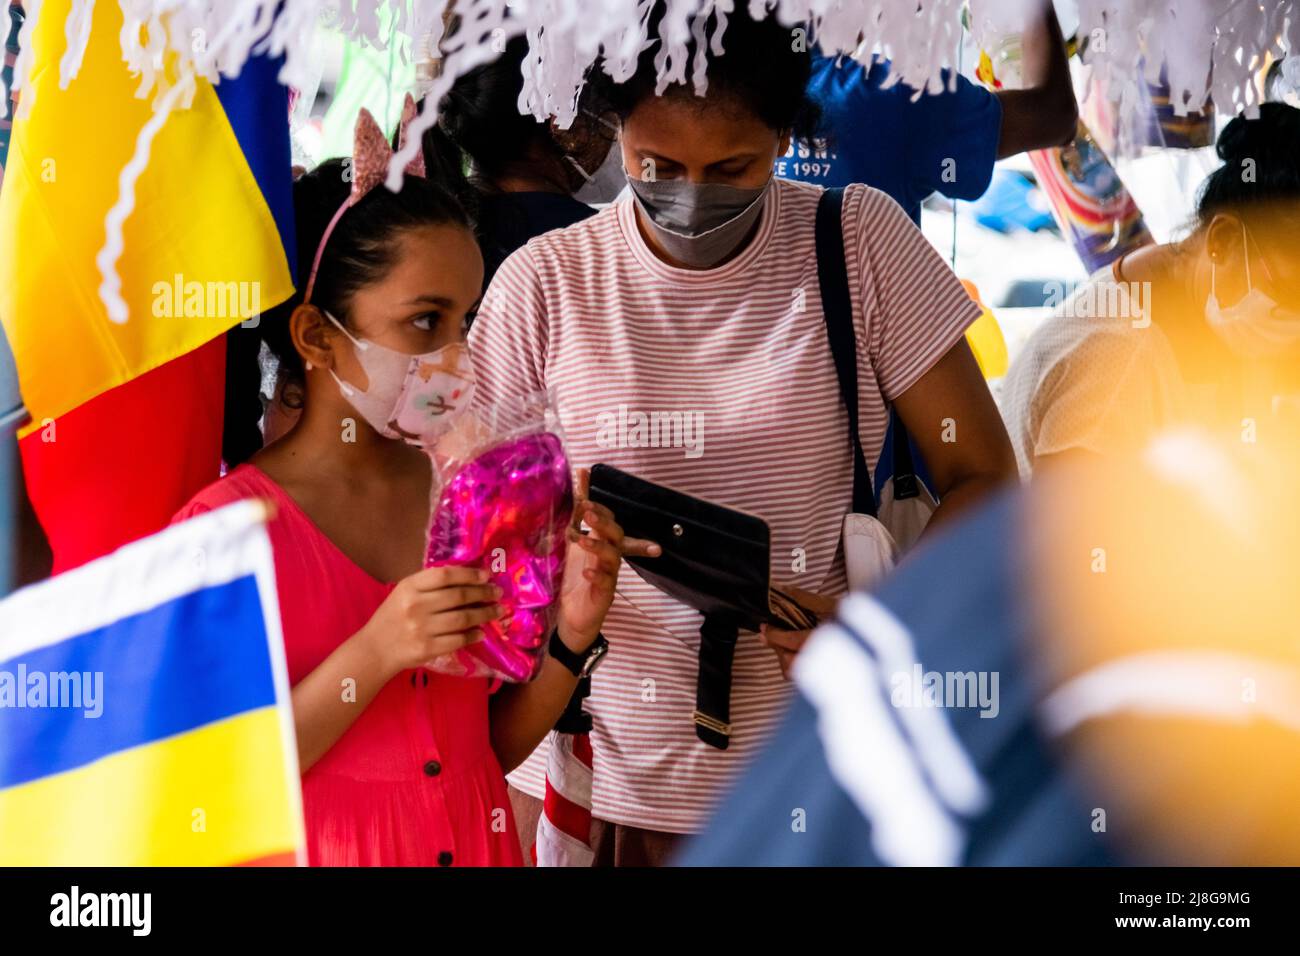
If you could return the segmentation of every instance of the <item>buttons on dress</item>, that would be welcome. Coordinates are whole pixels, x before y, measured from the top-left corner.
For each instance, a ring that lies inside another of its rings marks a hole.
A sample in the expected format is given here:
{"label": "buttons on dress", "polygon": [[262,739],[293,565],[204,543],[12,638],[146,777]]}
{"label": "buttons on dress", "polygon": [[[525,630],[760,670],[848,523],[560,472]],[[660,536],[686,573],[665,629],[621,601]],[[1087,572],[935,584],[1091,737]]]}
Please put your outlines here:
{"label": "buttons on dress", "polygon": [[441,851],[438,856],[437,861],[439,866],[447,867],[451,865],[453,861],[453,854],[449,851]]}
{"label": "buttons on dress", "polygon": [[424,766],[424,772],[431,777],[435,777],[439,775],[442,768],[440,762],[436,760],[429,760]]}

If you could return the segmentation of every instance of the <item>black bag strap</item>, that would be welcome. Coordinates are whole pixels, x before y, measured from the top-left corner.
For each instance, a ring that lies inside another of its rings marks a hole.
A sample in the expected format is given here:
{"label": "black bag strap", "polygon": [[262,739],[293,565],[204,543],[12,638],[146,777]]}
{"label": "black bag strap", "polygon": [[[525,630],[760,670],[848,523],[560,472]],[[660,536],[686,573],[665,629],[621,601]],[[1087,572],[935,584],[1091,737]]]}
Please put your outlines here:
{"label": "black bag strap", "polygon": [[816,255],[819,284],[828,340],[834,363],[841,397],[848,414],[854,458],[852,504],[853,512],[876,517],[877,511],[871,476],[860,441],[858,405],[858,375],[856,334],[854,330],[842,228],[843,188],[826,188],[820,197],[815,220]]}
{"label": "black bag strap", "polygon": [[732,730],[730,714],[730,695],[732,683],[732,667],[735,649],[739,636],[739,628],[735,621],[724,615],[706,614],[703,620],[700,632],[701,642],[699,646],[696,706],[693,716],[697,738],[717,749],[727,750]]}
{"label": "black bag strap", "polygon": [[905,426],[895,410],[891,407],[891,424],[893,431],[892,449],[893,453],[893,498],[897,501],[920,496],[920,480],[916,474],[910,439]]}

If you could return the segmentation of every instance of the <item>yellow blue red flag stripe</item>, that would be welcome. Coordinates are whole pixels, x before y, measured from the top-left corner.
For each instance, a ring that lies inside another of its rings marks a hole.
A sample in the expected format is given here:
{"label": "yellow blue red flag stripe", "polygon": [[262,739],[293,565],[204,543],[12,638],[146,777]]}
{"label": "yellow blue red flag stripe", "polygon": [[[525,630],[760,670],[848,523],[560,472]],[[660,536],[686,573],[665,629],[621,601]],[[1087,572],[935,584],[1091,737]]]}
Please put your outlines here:
{"label": "yellow blue red flag stripe", "polygon": [[[15,121],[0,202],[0,234],[11,240],[0,260],[0,321],[13,353],[22,398],[31,418],[20,443],[28,496],[50,544],[56,574],[84,563],[165,526],[176,511],[220,474],[227,330],[284,300],[292,291],[294,237],[287,90],[277,79],[282,60],[255,53],[234,77],[196,78],[191,101],[165,114],[133,189],[134,207],[121,226],[121,253],[115,265],[128,321],[113,322],[101,297],[100,253],[107,241],[106,217],[122,193],[122,174],[153,114],[162,84],[179,82],[172,59],[161,60],[160,84],[141,96],[141,77],[131,74],[122,57],[123,4],[83,4],[92,20],[81,68],[64,89],[59,82],[71,0],[45,0],[36,15],[29,51],[33,65],[21,94],[24,107]],[[256,340],[257,331],[240,329],[232,334]]]}
{"label": "yellow blue red flag stripe", "polygon": [[[118,200],[121,172],[135,152],[137,137],[153,115],[154,96],[135,97],[140,80],[131,74],[121,56],[122,8],[116,3],[96,3],[82,68],[65,89],[60,87],[59,62],[68,42],[64,32],[72,0],[46,0],[38,14],[32,38],[33,66],[21,98],[32,100],[28,114],[15,119],[0,201],[0,234],[21,237],[21,254],[0,257],[0,317],[15,356],[23,397],[34,423],[56,418],[102,393],[197,348],[244,319],[285,299],[293,291],[290,264],[279,225],[287,222],[287,97],[272,76],[261,104],[249,101],[253,86],[266,83],[268,65],[250,61],[251,75],[220,95],[208,80],[198,77],[190,106],[170,112],[151,145],[148,164],[135,184],[135,206],[123,225],[123,253],[116,266],[130,317],[123,325],[110,320],[100,294],[98,255],[105,242],[105,216]],[[259,129],[285,146],[283,153],[256,139]],[[187,295],[175,302],[177,275]],[[267,203],[270,191],[279,215]]]}

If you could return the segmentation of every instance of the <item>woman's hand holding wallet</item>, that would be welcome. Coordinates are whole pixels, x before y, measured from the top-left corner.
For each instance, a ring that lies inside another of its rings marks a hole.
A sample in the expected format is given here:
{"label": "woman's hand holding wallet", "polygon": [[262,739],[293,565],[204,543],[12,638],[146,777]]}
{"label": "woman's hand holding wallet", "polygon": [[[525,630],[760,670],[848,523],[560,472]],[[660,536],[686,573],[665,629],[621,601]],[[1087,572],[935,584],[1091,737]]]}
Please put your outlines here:
{"label": "woman's hand holding wallet", "polygon": [[[588,499],[590,476],[589,469],[580,469],[573,520],[568,533],[570,543],[559,607],[558,631],[561,641],[575,653],[582,653],[595,641],[612,601],[622,555],[654,557],[662,553],[658,544],[643,539],[627,538],[610,509]],[[580,529],[583,523],[590,531],[584,534]]]}
{"label": "woman's hand holding wallet", "polygon": [[[775,652],[784,677],[790,680],[790,670],[795,657],[802,648],[808,637],[812,633],[812,629],[796,630],[787,630],[763,623],[759,631],[761,640]],[[838,600],[789,586],[782,589],[798,600],[801,605],[816,613],[821,621],[833,616]]]}

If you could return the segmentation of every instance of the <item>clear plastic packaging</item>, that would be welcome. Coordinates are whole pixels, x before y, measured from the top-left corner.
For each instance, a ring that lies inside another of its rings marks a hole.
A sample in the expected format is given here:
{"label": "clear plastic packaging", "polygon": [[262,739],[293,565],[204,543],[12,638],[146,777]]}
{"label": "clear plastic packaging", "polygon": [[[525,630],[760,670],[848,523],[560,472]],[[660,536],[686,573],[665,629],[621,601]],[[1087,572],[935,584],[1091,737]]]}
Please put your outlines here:
{"label": "clear plastic packaging", "polygon": [[529,682],[540,672],[555,623],[574,504],[572,476],[557,415],[546,393],[537,393],[485,407],[477,406],[458,421],[454,431],[441,441],[434,456],[435,485],[425,566],[477,566],[491,571],[491,581],[503,590],[500,603],[508,609],[505,617],[485,624],[483,640],[428,662],[428,669],[459,676],[493,676],[509,682]]}

